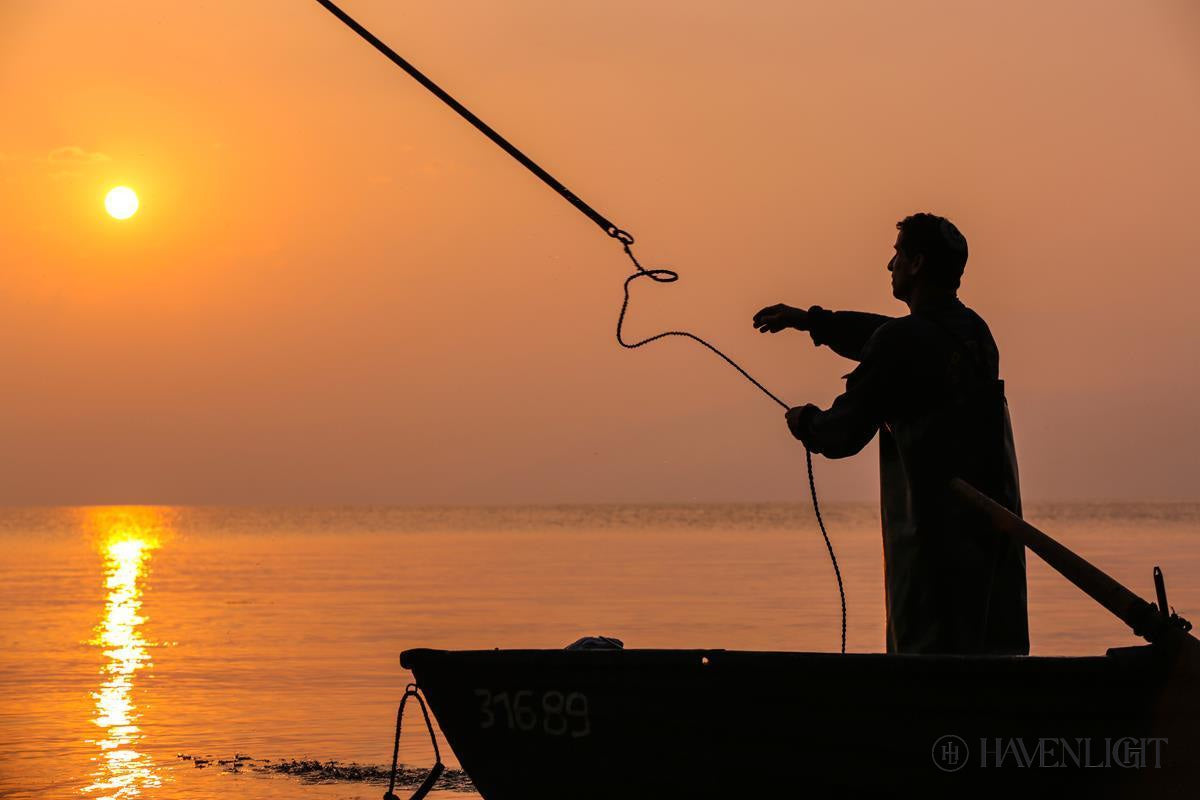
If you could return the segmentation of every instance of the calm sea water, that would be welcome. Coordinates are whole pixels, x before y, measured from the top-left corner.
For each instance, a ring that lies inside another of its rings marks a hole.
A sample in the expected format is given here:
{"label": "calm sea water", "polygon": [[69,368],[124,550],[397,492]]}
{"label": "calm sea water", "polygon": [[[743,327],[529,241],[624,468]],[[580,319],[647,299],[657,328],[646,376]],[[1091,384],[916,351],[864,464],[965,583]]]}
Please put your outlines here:
{"label": "calm sea water", "polygon": [[[410,676],[398,666],[403,648],[561,647],[586,634],[614,635],[631,647],[836,650],[839,627],[837,591],[823,543],[805,506],[667,506],[474,509],[240,509],[174,508],[9,509],[0,512],[0,796],[11,798],[187,798],[195,800],[326,797],[379,798],[382,787],[357,781],[314,782],[263,768],[293,758],[384,766],[390,760],[395,704]],[[1151,568],[1162,564],[1173,604],[1185,615],[1200,617],[1200,505],[1034,506],[1027,516],[1147,598],[1152,598]],[[1032,558],[1030,584],[1033,649],[1036,654],[1093,654],[1135,641],[1124,627]],[[850,650],[882,649],[882,572],[878,516],[871,507],[831,507],[828,522],[847,582]],[[414,766],[429,765],[432,752],[411,720],[400,759]],[[434,796],[470,799],[472,792],[440,791]],[[259,760],[223,764],[240,754]]]}

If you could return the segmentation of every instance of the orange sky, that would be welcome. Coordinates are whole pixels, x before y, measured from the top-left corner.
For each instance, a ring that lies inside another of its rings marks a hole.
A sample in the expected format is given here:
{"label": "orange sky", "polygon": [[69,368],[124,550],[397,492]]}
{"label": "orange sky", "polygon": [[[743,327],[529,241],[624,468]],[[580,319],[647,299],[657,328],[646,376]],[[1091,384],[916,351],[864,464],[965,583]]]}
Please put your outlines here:
{"label": "orange sky", "polygon": [[[626,264],[614,242],[313,3],[285,0],[172,3],[19,0],[0,4],[0,183],[2,372],[0,503],[476,503],[610,501],[804,500],[803,455],[774,405],[708,353],[679,340],[625,353],[612,338]],[[1192,2],[618,2],[346,0],[346,8],[611,219],[637,235],[643,261],[680,269],[678,285],[637,287],[629,335],[682,326],[713,339],[790,403],[829,402],[850,365],[796,333],[765,338],[750,327],[751,313],[772,302],[901,313],[884,272],[899,217],[923,209],[950,216],[972,244],[962,298],[989,320],[1001,348],[1027,499],[1200,499],[1198,266],[1200,230],[1200,13]],[[875,447],[844,463],[818,462],[818,483],[830,499],[876,497]],[[123,224],[103,215],[102,194],[117,183],[137,188],[143,208]]]}

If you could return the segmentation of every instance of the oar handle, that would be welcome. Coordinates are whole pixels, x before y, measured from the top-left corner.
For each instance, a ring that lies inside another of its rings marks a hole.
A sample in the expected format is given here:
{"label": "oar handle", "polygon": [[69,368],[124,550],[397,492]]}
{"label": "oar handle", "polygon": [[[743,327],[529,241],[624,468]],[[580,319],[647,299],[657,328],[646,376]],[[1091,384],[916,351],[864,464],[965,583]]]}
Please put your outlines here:
{"label": "oar handle", "polygon": [[1163,640],[1177,640],[1181,637],[1197,641],[1159,614],[1157,608],[1056,540],[1033,526],[961,479],[955,478],[950,483],[951,491],[961,500],[984,515],[993,528],[1022,543],[1073,584],[1133,629],[1134,633],[1152,642]]}

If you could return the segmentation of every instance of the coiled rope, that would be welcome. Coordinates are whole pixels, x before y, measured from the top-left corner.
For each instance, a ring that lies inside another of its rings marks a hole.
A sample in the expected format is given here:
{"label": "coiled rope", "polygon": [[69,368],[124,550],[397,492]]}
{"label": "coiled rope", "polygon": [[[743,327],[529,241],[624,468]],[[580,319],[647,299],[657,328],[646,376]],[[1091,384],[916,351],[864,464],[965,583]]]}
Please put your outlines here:
{"label": "coiled rope", "polygon": [[[612,223],[507,140],[330,0],[315,1],[371,45],[555,191],[610,236],[622,244],[623,250],[636,269],[624,282],[624,296],[616,328],[617,341],[624,348],[635,349],[658,340],[674,336],[688,338],[703,346],[721,358],[764,394],[786,410],[790,407],[722,351],[701,337],[686,331],[672,330],[663,332],[635,342],[626,342],[623,336],[623,326],[630,300],[630,283],[644,276],[657,283],[672,283],[680,278],[676,271],[662,268],[644,269],[633,252],[634,237]],[[806,464],[811,498],[815,515],[835,572],[841,604],[841,653],[846,651],[846,604],[844,587],[837,559],[820,511],[814,476],[811,451],[805,446]]]}

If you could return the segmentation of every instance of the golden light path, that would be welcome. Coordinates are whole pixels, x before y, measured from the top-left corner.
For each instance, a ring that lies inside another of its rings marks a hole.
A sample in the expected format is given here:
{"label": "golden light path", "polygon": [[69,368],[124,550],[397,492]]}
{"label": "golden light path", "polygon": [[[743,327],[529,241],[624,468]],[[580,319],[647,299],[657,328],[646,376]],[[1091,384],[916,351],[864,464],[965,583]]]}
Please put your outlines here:
{"label": "golden light path", "polygon": [[139,715],[133,693],[135,677],[138,671],[150,665],[149,643],[143,639],[140,628],[146,619],[141,615],[142,590],[138,580],[144,576],[151,552],[158,548],[165,521],[162,513],[155,509],[97,509],[88,511],[88,523],[99,535],[99,543],[104,556],[107,594],[103,618],[96,628],[96,636],[91,643],[103,647],[107,661],[101,672],[103,679],[98,690],[93,693],[96,715],[92,721],[103,733],[94,743],[101,749],[91,784],[83,788],[82,792],[99,800],[116,800],[135,797],[162,784],[150,757],[138,751],[137,745],[142,736],[138,723]]}

